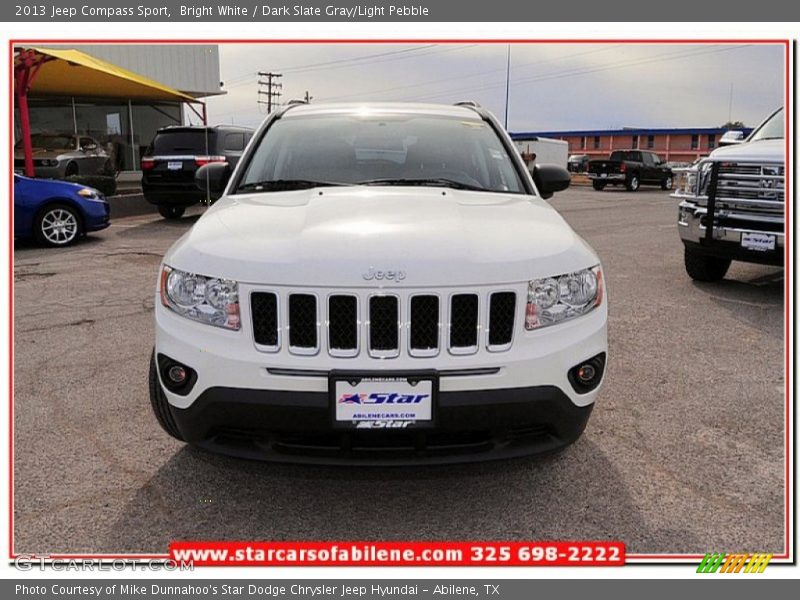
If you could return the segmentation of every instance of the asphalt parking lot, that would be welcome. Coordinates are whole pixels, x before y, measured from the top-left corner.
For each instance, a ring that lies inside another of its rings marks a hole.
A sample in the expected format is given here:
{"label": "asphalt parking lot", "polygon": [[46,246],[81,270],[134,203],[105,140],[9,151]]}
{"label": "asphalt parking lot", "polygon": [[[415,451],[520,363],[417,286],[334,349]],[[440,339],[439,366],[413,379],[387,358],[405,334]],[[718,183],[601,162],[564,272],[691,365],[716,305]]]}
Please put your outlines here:
{"label": "asphalt parking lot", "polygon": [[552,202],[603,258],[610,298],[610,372],[584,437],[563,453],[551,457],[446,467],[378,469],[292,466],[237,460],[186,447],[163,434],[152,415],[147,392],[147,371],[153,336],[152,315],[157,268],[164,250],[197,219],[198,208],[176,223],[155,216],[129,217],[68,249],[51,250],[17,242],[15,249],[15,411],[14,550],[18,553],[163,553],[172,539],[622,539],[634,553],[702,553],[706,551],[782,551],[784,474],[783,269],[735,263],[724,282],[698,285],[685,276],[675,222],[675,200],[659,190],[593,192],[590,188],[573,188]]}

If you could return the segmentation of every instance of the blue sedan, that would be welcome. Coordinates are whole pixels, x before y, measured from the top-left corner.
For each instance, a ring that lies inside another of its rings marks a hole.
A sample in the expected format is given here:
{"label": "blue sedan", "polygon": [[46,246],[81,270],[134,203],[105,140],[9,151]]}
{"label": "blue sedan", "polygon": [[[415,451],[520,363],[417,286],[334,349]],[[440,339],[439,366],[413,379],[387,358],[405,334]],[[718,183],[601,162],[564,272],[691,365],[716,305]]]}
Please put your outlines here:
{"label": "blue sedan", "polygon": [[33,238],[42,244],[50,246],[66,246],[88,232],[101,230],[109,226],[109,204],[101,193],[93,188],[69,182],[45,179],[34,179],[14,174],[14,238]]}

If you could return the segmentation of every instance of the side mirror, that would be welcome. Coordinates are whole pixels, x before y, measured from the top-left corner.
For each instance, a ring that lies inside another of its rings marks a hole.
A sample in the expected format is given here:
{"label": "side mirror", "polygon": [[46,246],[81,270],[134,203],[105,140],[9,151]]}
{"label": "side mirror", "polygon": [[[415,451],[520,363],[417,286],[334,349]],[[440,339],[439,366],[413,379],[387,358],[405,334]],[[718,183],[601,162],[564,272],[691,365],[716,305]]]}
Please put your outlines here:
{"label": "side mirror", "polygon": [[231,171],[229,164],[226,162],[213,162],[202,166],[196,170],[194,179],[196,187],[205,192],[211,199],[217,199],[221,196],[230,177]]}
{"label": "side mirror", "polygon": [[721,136],[719,141],[719,145],[722,146],[739,144],[743,142],[745,138],[744,132],[740,130],[730,130]]}
{"label": "side mirror", "polygon": [[541,165],[537,164],[534,168],[533,173],[533,180],[540,194],[543,199],[548,199],[554,195],[554,193],[565,190],[570,185],[571,179],[569,172],[562,167],[550,164],[545,164]]}

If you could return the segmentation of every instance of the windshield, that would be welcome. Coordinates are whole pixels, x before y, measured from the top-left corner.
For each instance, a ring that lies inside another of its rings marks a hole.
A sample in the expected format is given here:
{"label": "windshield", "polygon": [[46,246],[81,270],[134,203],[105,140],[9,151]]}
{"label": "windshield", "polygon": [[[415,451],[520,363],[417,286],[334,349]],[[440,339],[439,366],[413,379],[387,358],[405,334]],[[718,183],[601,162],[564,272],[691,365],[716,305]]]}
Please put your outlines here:
{"label": "windshield", "polygon": [[[65,135],[49,135],[35,134],[31,136],[31,142],[33,147],[48,150],[55,150],[74,149],[75,145],[74,140],[71,136]],[[15,147],[20,149],[22,146],[22,141],[19,141]]]}
{"label": "windshield", "polygon": [[751,135],[747,142],[770,139],[783,139],[785,135],[784,110],[780,109],[775,113],[755,131]]}
{"label": "windshield", "polygon": [[524,193],[524,188],[515,168],[500,139],[488,123],[478,120],[410,115],[324,115],[280,119],[271,126],[248,163],[236,191],[268,191],[288,188],[275,182],[302,183],[309,187],[315,184],[432,185],[501,192]]}

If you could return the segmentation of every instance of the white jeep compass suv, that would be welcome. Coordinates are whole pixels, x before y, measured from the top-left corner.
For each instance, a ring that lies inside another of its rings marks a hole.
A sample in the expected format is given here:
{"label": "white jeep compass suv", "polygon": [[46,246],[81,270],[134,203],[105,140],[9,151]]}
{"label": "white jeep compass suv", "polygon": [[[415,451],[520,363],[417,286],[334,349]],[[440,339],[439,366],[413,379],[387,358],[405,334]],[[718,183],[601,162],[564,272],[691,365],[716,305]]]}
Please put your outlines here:
{"label": "white jeep compass suv", "polygon": [[196,182],[219,199],[168,251],[161,266],[156,303],[156,341],[150,372],[152,409],[165,431],[180,440],[237,455],[277,460],[377,464],[471,460],[553,451],[574,442],[585,428],[605,372],[607,307],[600,260],[545,200],[570,183],[564,168],[539,164],[530,176],[509,137],[492,115],[472,102],[449,106],[418,104],[296,104],[270,115],[257,132],[233,172],[224,161],[199,168]]}

